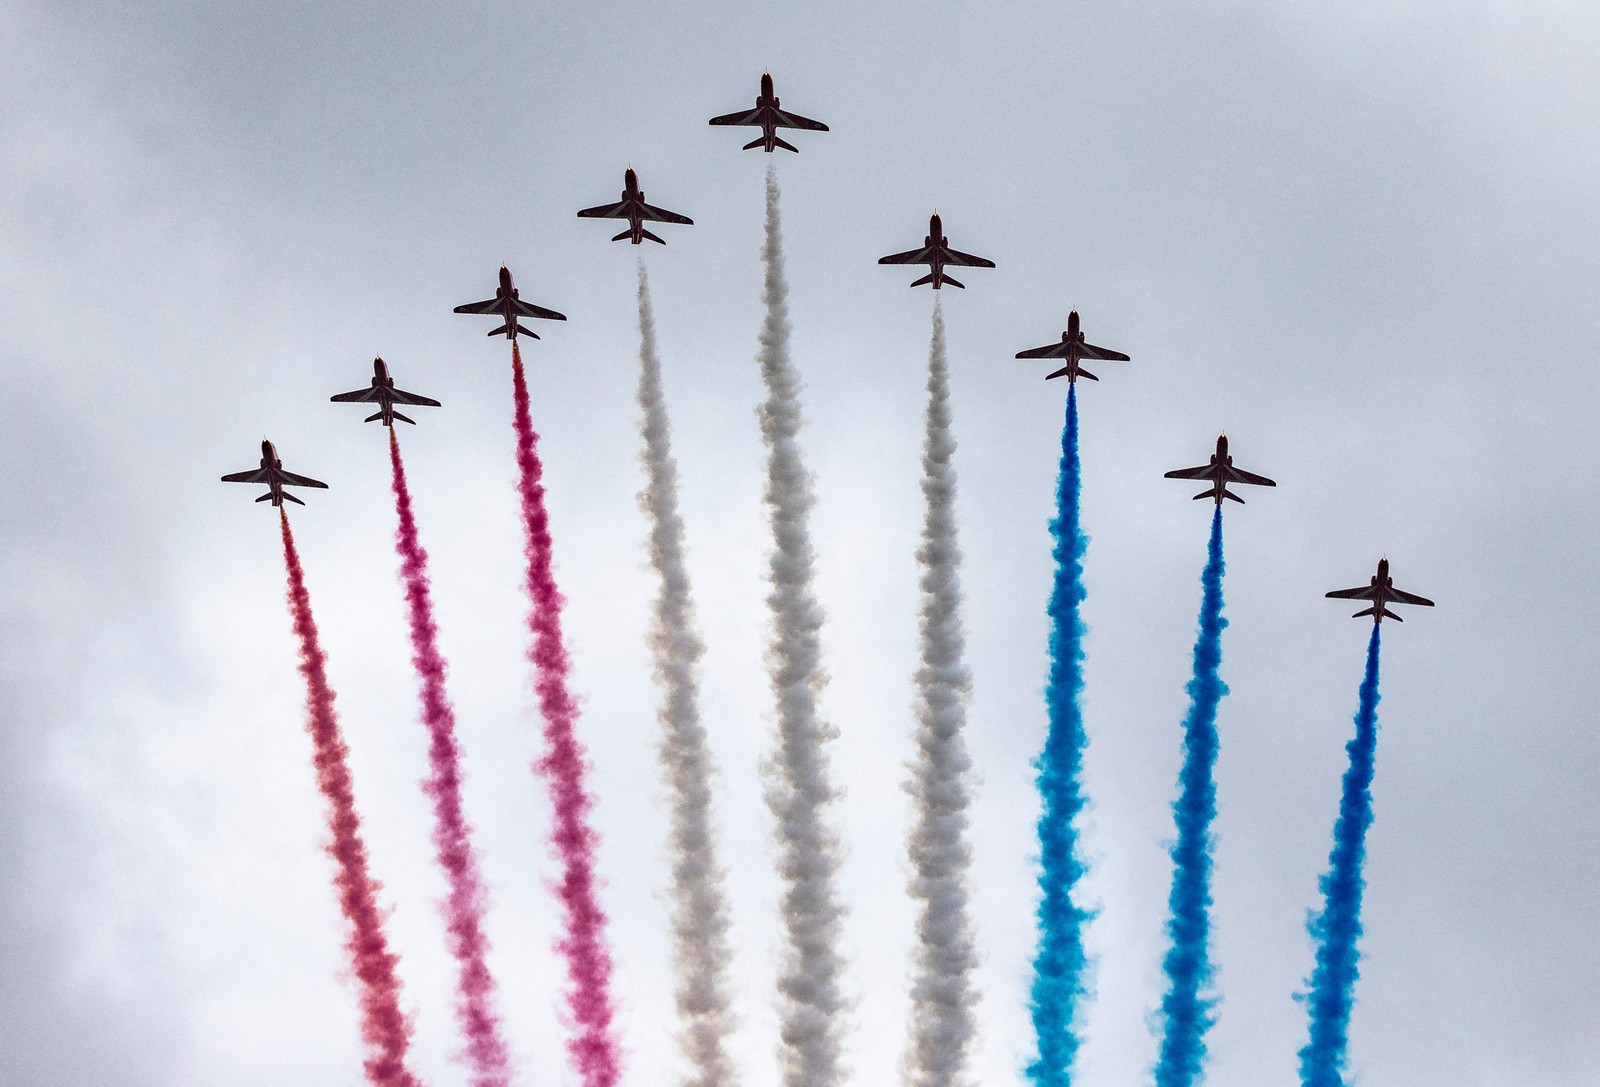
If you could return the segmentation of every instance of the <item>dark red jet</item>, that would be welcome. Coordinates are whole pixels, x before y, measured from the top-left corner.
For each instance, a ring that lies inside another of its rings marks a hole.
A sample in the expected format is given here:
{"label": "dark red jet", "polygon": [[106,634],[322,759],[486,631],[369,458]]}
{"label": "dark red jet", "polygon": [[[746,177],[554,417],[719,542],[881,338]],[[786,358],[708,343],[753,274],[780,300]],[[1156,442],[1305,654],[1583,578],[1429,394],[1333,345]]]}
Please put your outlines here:
{"label": "dark red jet", "polygon": [[1275,481],[1234,467],[1232,457],[1228,452],[1228,441],[1225,435],[1220,435],[1217,441],[1216,452],[1211,456],[1209,465],[1192,468],[1175,470],[1164,473],[1164,478],[1179,479],[1209,480],[1213,487],[1194,496],[1195,501],[1213,496],[1218,507],[1225,498],[1244,504],[1244,500],[1227,489],[1227,483],[1234,483],[1276,487]]}
{"label": "dark red jet", "polygon": [[1052,358],[1067,358],[1068,365],[1045,376],[1047,380],[1067,375],[1070,384],[1075,384],[1079,376],[1092,380],[1099,380],[1095,375],[1082,368],[1079,364],[1081,359],[1090,359],[1116,361],[1131,361],[1128,355],[1087,343],[1080,327],[1078,311],[1074,310],[1069,313],[1068,327],[1062,335],[1060,343],[1019,352],[1015,357],[1019,359]]}
{"label": "dark red jet", "polygon": [[1340,599],[1371,600],[1374,606],[1355,613],[1352,617],[1373,616],[1375,624],[1379,624],[1385,616],[1401,623],[1401,617],[1387,609],[1386,605],[1393,603],[1433,607],[1433,601],[1394,588],[1389,573],[1389,564],[1387,558],[1381,558],[1378,564],[1376,575],[1372,578],[1369,586],[1328,592],[1325,597]]}
{"label": "dark red jet", "polygon": [[664,240],[642,227],[645,220],[686,225],[693,225],[693,220],[683,215],[646,204],[635,172],[630,166],[625,173],[625,183],[620,202],[577,211],[578,217],[627,219],[630,228],[616,235],[612,241],[627,239],[636,245],[646,239],[665,245]]}
{"label": "dark red jet", "polygon": [[566,315],[519,300],[519,292],[506,265],[499,270],[499,286],[493,299],[454,307],[454,313],[498,315],[504,323],[499,327],[489,332],[488,336],[505,335],[514,342],[518,333],[537,339],[538,335],[517,322],[519,317],[525,317],[564,321]]}
{"label": "dark red jet", "polygon": [[396,403],[411,406],[441,406],[438,401],[398,389],[389,373],[385,362],[379,357],[374,360],[374,375],[369,387],[335,395],[330,398],[331,402],[377,403],[380,410],[363,421],[382,421],[383,426],[392,427],[395,419],[415,425],[415,421],[395,410]]}
{"label": "dark red jet", "polygon": [[776,135],[776,128],[789,128],[814,131],[829,131],[826,124],[779,109],[779,100],[774,92],[772,77],[764,72],[760,84],[760,93],[756,99],[754,109],[712,118],[709,123],[716,126],[760,126],[763,135],[741,148],[747,150],[760,147],[770,154],[778,146],[797,153],[797,148]]}
{"label": "dark red jet", "polygon": [[264,485],[269,488],[268,492],[257,498],[255,502],[270,501],[273,507],[280,507],[285,500],[304,505],[301,500],[283,490],[284,486],[294,486],[327,489],[326,483],[285,471],[272,443],[264,438],[261,445],[262,453],[259,469],[221,476],[221,481]]}
{"label": "dark red jet", "polygon": [[878,264],[883,265],[914,264],[929,264],[932,269],[930,274],[914,281],[912,287],[930,283],[935,291],[945,283],[964,290],[964,284],[945,274],[943,270],[947,265],[970,267],[991,268],[996,267],[992,261],[951,249],[943,233],[941,217],[936,211],[930,218],[929,231],[923,247],[902,253],[894,254],[880,258]]}

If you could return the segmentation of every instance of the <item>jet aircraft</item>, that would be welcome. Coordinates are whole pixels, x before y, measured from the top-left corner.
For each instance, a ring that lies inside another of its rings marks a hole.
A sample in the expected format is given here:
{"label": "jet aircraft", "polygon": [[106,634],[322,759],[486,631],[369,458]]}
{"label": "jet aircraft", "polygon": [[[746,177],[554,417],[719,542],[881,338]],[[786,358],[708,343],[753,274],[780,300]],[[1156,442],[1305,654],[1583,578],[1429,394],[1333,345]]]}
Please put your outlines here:
{"label": "jet aircraft", "polygon": [[1209,480],[1212,488],[1193,496],[1197,500],[1213,496],[1218,507],[1225,498],[1244,504],[1244,500],[1226,488],[1228,483],[1235,483],[1275,487],[1273,480],[1233,467],[1233,457],[1228,453],[1228,441],[1225,435],[1220,435],[1217,441],[1216,452],[1211,456],[1209,465],[1192,468],[1175,470],[1164,473],[1164,478]]}
{"label": "jet aircraft", "polygon": [[386,363],[378,356],[373,363],[374,375],[369,387],[335,395],[330,398],[331,402],[374,403],[379,404],[379,411],[363,420],[367,422],[381,420],[384,426],[392,427],[395,419],[415,425],[415,421],[393,409],[397,403],[412,406],[441,406],[438,401],[398,389],[388,371]]}
{"label": "jet aircraft", "polygon": [[764,72],[760,82],[760,92],[755,101],[755,108],[712,118],[709,123],[716,126],[759,126],[762,130],[762,136],[745,145],[742,149],[747,150],[760,147],[769,154],[778,146],[797,153],[799,149],[776,135],[776,128],[789,128],[816,131],[829,131],[826,124],[780,109],[779,100],[774,92],[772,77]]}
{"label": "jet aircraft", "polygon": [[664,240],[643,227],[644,220],[691,225],[693,220],[680,214],[652,206],[644,202],[644,194],[639,188],[635,171],[630,166],[625,173],[625,183],[620,202],[581,210],[576,214],[580,217],[626,219],[630,224],[629,228],[616,235],[611,241],[629,239],[635,246],[647,239],[664,245]]}
{"label": "jet aircraft", "polygon": [[494,298],[455,307],[454,313],[497,315],[504,323],[486,334],[490,336],[505,335],[514,342],[518,333],[537,339],[538,335],[519,323],[518,317],[526,317],[565,321],[565,315],[521,300],[519,292],[513,282],[512,275],[505,265],[499,270],[499,287]]}
{"label": "jet aircraft", "polygon": [[935,291],[945,283],[964,290],[964,284],[945,274],[944,269],[946,265],[988,268],[996,267],[992,261],[951,249],[943,232],[941,218],[936,211],[930,218],[928,234],[923,247],[905,252],[882,257],[878,260],[879,265],[928,264],[932,269],[930,274],[914,281],[912,287],[930,283]]}
{"label": "jet aircraft", "polygon": [[1328,592],[1326,598],[1368,600],[1373,602],[1372,606],[1356,613],[1352,617],[1373,616],[1375,624],[1379,624],[1385,616],[1397,622],[1403,621],[1400,616],[1388,610],[1386,605],[1395,603],[1431,607],[1435,605],[1433,601],[1394,588],[1387,558],[1381,558],[1378,564],[1376,575],[1372,578],[1369,586]]}
{"label": "jet aircraft", "polygon": [[308,487],[326,489],[327,483],[285,471],[272,443],[264,438],[261,443],[262,455],[259,469],[224,475],[220,481],[266,485],[269,491],[257,498],[255,502],[270,501],[273,507],[280,507],[285,500],[303,505],[303,501],[283,490],[285,486]]}
{"label": "jet aircraft", "polygon": [[1097,377],[1080,366],[1080,360],[1087,359],[1118,361],[1131,361],[1128,355],[1087,343],[1080,327],[1079,316],[1077,310],[1072,310],[1069,315],[1068,325],[1059,343],[1020,352],[1015,357],[1019,359],[1050,358],[1067,358],[1067,366],[1045,376],[1047,380],[1067,375],[1070,384],[1075,384],[1079,376],[1098,381]]}

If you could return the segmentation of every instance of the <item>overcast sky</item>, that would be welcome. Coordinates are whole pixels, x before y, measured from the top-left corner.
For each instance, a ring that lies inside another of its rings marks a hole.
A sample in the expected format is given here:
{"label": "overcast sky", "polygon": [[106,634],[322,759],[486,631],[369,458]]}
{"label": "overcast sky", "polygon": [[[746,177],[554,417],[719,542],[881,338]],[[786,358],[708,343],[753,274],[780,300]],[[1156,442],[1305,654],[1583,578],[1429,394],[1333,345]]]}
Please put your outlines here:
{"label": "overcast sky", "polygon": [[651,201],[696,218],[649,253],[699,609],[706,627],[706,720],[723,770],[717,802],[735,906],[738,1054],[751,1087],[775,1085],[776,877],[756,766],[770,740],[758,370],[762,156],[705,118],[749,105],[766,66],[786,106],[832,125],[779,162],[815,519],[844,839],[853,1083],[893,1083],[904,1043],[912,911],[905,894],[920,426],[931,298],[875,257],[918,244],[936,207],[955,246],[996,260],[947,297],[972,667],[977,914],[983,967],[977,1083],[1015,1084],[1027,1054],[1036,803],[1028,762],[1042,744],[1050,512],[1065,388],[1012,354],[1056,339],[1075,305],[1091,340],[1131,354],[1082,391],[1088,598],[1086,825],[1097,985],[1079,1070],[1083,1087],[1139,1084],[1152,1065],[1175,774],[1209,509],[1161,471],[1200,463],[1225,429],[1239,465],[1280,481],[1229,511],[1215,915],[1221,1003],[1209,1083],[1292,1083],[1312,951],[1303,925],[1326,860],[1367,629],[1323,591],[1362,583],[1385,552],[1400,586],[1439,601],[1385,633],[1380,738],[1352,1068],[1371,1087],[1593,1083],[1600,1047],[1594,893],[1600,881],[1595,364],[1600,168],[1599,14],[1592,4],[1280,4],[624,4],[10,3],[0,4],[0,706],[0,1079],[14,1084],[351,1085],[361,1057],[287,617],[275,517],[217,476],[254,466],[265,433],[292,468],[330,482],[295,519],[416,1032],[416,1065],[437,1085],[462,1083],[424,794],[425,747],[406,650],[382,429],[327,396],[365,383],[380,353],[404,387],[444,401],[402,435],[433,576],[491,907],[492,958],[524,1084],[564,1085],[545,798],[526,666],[506,347],[450,307],[487,296],[504,261],[528,299],[568,313],[527,350],[600,827],[630,1085],[654,1084],[676,1068],[652,680],[637,421],[634,250],[574,211],[613,199],[631,162]]}

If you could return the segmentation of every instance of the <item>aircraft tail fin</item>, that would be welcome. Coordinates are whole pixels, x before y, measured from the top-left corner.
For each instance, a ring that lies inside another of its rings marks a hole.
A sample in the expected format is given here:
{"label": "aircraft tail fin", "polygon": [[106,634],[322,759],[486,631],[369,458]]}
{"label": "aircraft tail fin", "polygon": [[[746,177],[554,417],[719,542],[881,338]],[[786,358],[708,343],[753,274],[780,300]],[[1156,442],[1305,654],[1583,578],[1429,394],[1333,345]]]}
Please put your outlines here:
{"label": "aircraft tail fin", "polygon": [[1375,622],[1379,622],[1383,618],[1390,618],[1397,622],[1403,622],[1402,618],[1386,608],[1376,605],[1353,614],[1352,618],[1375,616]]}
{"label": "aircraft tail fin", "polygon": [[745,150],[755,149],[764,146],[766,137],[762,136],[745,145],[742,149]]}
{"label": "aircraft tail fin", "polygon": [[1214,487],[1201,492],[1193,496],[1193,500],[1198,500],[1210,498],[1215,498],[1217,495],[1217,491]]}
{"label": "aircraft tail fin", "polygon": [[774,145],[788,150],[792,152],[798,153],[798,148],[786,141],[780,137],[774,136],[773,141]]}
{"label": "aircraft tail fin", "polygon": [[362,421],[367,422],[381,420],[384,412],[380,411],[368,417],[367,417]]}
{"label": "aircraft tail fin", "polygon": [[1078,375],[1087,379],[1097,381],[1099,380],[1097,376],[1081,368],[1081,365],[1078,370]]}
{"label": "aircraft tail fin", "polygon": [[286,491],[282,491],[281,495],[284,500],[301,505],[305,505],[304,502]]}
{"label": "aircraft tail fin", "polygon": [[912,287],[928,284],[933,282],[933,276],[931,273],[915,280],[909,285]]}
{"label": "aircraft tail fin", "polygon": [[965,285],[959,281],[945,274],[942,278],[944,283],[958,288],[965,289]]}
{"label": "aircraft tail fin", "polygon": [[614,242],[630,239],[632,233],[631,228],[622,231],[616,235],[611,240]]}
{"label": "aircraft tail fin", "polygon": [[509,325],[503,323],[502,325],[488,332],[486,335],[492,337],[498,335],[509,335]]}
{"label": "aircraft tail fin", "polygon": [[648,230],[641,230],[641,237],[648,240],[661,244],[666,244],[662,238]]}
{"label": "aircraft tail fin", "polygon": [[538,334],[532,331],[518,322],[516,326],[518,334],[526,336],[535,339],[539,339]]}
{"label": "aircraft tail fin", "polygon": [[415,421],[397,411],[392,411],[392,418],[414,425],[415,425]]}
{"label": "aircraft tail fin", "polygon": [[1243,499],[1225,487],[1222,488],[1222,497],[1232,500],[1241,504],[1245,504]]}
{"label": "aircraft tail fin", "polygon": [[272,493],[270,491],[253,500],[258,503],[260,502],[267,501],[273,497]]}

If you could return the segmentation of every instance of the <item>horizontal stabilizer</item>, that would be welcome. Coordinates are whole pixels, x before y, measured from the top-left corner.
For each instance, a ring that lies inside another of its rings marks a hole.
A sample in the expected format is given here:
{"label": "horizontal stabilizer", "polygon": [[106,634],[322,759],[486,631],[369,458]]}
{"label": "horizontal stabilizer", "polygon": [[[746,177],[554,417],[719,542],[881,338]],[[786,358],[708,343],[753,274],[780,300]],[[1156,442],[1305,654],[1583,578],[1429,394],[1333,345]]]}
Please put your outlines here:
{"label": "horizontal stabilizer", "polygon": [[486,335],[492,337],[498,335],[507,335],[509,332],[509,326],[503,323],[502,325],[488,332]]}
{"label": "horizontal stabilizer", "polygon": [[766,141],[764,136],[758,138],[743,146],[742,150],[749,150],[764,147]]}
{"label": "horizontal stabilizer", "polygon": [[274,496],[270,491],[253,500],[257,503],[270,500]]}
{"label": "horizontal stabilizer", "polygon": [[383,418],[384,412],[380,411],[362,420],[365,422],[377,421]]}
{"label": "horizontal stabilizer", "polygon": [[611,239],[613,242],[625,240],[630,238],[632,234],[631,228],[624,230],[616,235]]}
{"label": "horizontal stabilizer", "polygon": [[525,326],[521,325],[519,321],[516,326],[519,334],[535,339],[540,338],[537,333],[533,332]]}
{"label": "horizontal stabilizer", "polygon": [[415,421],[397,411],[392,412],[392,418],[414,425],[415,425]]}
{"label": "horizontal stabilizer", "polygon": [[790,143],[780,137],[774,136],[773,141],[775,146],[797,153],[799,149]]}
{"label": "horizontal stabilizer", "polygon": [[1230,499],[1241,504],[1245,504],[1243,499],[1224,487],[1222,491],[1222,496],[1225,498]]}
{"label": "horizontal stabilizer", "polygon": [[1194,495],[1192,500],[1199,500],[1209,498],[1214,498],[1216,495],[1215,487]]}
{"label": "horizontal stabilizer", "polygon": [[912,287],[928,284],[933,282],[933,276],[931,273],[913,281],[910,285]]}
{"label": "horizontal stabilizer", "polygon": [[647,230],[641,230],[641,238],[649,240],[661,244],[666,244],[662,238]]}
{"label": "horizontal stabilizer", "polygon": [[943,283],[962,289],[965,289],[965,285],[961,282],[947,275],[943,275]]}
{"label": "horizontal stabilizer", "polygon": [[286,491],[281,493],[284,500],[292,502],[296,504],[305,505],[304,502]]}
{"label": "horizontal stabilizer", "polygon": [[[1074,368],[1070,365],[1047,375],[1046,380],[1052,379],[1063,376],[1070,376]],[[1076,376],[1085,378],[1089,380],[1099,380],[1095,375],[1079,367],[1076,372]],[[1071,380],[1075,381],[1075,377]]]}

